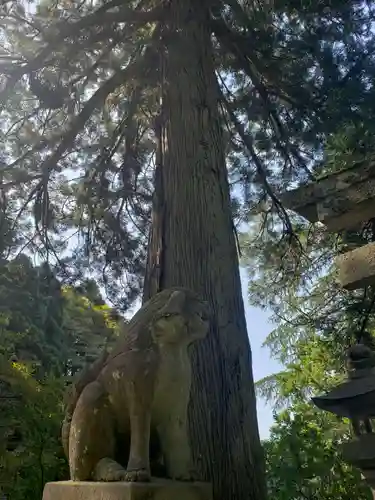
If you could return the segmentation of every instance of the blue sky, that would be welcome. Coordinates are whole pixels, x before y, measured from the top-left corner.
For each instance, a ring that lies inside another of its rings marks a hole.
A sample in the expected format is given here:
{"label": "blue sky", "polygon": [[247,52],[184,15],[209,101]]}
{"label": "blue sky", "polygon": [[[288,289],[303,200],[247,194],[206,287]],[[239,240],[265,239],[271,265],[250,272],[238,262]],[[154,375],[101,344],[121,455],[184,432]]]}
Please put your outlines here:
{"label": "blue sky", "polygon": [[[253,372],[256,381],[268,375],[279,371],[281,367],[277,362],[270,357],[270,352],[266,347],[262,347],[264,340],[274,327],[269,320],[270,315],[265,311],[250,306],[247,294],[248,282],[245,271],[240,269],[241,274],[242,290],[244,299],[247,328],[252,350]],[[257,402],[258,418],[260,434],[262,439],[267,438],[269,433],[269,429],[273,422],[272,413],[272,407],[263,400],[259,398]]]}

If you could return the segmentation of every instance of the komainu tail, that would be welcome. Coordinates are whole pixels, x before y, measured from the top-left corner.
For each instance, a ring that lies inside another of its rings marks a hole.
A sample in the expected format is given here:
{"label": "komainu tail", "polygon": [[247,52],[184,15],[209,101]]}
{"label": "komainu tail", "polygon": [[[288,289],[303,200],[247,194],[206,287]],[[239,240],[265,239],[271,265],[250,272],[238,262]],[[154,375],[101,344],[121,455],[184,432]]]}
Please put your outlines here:
{"label": "komainu tail", "polygon": [[81,394],[85,387],[90,383],[96,380],[106,361],[109,353],[105,350],[100,357],[96,361],[89,365],[84,369],[75,383],[73,383],[68,399],[66,410],[61,432],[62,442],[63,448],[66,456],[69,460],[69,439],[71,422],[76,405]]}

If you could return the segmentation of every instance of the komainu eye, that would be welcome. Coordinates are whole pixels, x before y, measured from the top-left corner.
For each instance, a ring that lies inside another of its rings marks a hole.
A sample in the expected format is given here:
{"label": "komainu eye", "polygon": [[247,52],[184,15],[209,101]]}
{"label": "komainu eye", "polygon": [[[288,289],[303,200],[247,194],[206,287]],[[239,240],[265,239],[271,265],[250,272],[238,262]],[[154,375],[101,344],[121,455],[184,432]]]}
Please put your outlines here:
{"label": "komainu eye", "polygon": [[198,313],[197,313],[199,317],[203,320],[206,320],[207,319],[207,315],[206,315],[205,311],[198,311]]}

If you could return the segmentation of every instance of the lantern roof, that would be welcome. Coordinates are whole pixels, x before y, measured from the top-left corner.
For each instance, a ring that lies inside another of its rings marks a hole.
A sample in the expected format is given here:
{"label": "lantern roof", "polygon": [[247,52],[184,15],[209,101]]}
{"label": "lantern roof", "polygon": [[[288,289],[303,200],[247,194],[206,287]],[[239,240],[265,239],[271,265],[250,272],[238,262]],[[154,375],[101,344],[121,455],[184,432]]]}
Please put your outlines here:
{"label": "lantern roof", "polygon": [[374,354],[371,348],[363,344],[358,344],[350,348],[349,353],[349,366],[348,379],[324,395],[312,398],[313,403],[322,410],[329,411],[339,416],[351,418],[371,417],[375,416],[375,359]]}

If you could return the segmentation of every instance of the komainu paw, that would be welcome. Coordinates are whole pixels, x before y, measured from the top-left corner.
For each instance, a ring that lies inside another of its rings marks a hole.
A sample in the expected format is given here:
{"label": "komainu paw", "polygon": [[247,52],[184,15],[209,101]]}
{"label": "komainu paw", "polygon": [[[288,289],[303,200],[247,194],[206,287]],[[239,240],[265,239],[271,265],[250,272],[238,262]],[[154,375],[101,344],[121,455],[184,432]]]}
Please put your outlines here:
{"label": "komainu paw", "polygon": [[149,482],[151,479],[150,473],[147,470],[143,469],[140,469],[136,470],[127,470],[125,474],[124,480],[128,482]]}
{"label": "komainu paw", "polygon": [[115,461],[108,458],[104,458],[99,461],[95,468],[93,476],[96,481],[109,482],[125,481],[126,474],[126,470],[119,464]]}
{"label": "komainu paw", "polygon": [[192,468],[190,468],[187,473],[181,474],[177,474],[173,479],[178,481],[187,482],[195,482],[200,480],[199,476],[196,470]]}

